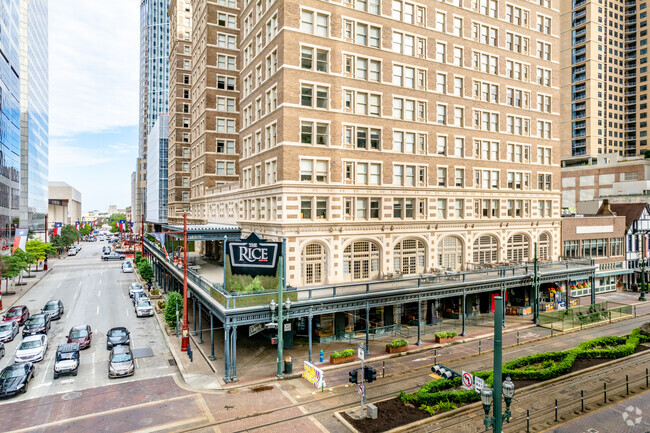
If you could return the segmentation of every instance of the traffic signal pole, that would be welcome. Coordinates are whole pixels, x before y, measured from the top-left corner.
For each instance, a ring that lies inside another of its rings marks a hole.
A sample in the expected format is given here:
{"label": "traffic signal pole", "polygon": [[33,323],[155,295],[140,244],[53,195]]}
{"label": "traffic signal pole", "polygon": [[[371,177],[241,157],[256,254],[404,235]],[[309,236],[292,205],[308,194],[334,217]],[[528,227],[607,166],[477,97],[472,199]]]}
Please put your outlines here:
{"label": "traffic signal pole", "polygon": [[360,397],[360,419],[365,419],[364,406],[365,391],[364,376],[364,363],[365,353],[364,355],[361,359],[360,378],[360,386],[364,387],[364,391],[362,395]]}

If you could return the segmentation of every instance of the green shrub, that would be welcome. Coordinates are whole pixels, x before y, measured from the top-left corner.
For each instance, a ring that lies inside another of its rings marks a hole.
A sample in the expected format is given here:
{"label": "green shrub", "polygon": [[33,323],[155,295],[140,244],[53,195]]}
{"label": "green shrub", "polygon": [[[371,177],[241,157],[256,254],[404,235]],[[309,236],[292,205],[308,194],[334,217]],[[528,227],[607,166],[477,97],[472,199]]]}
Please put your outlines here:
{"label": "green shrub", "polygon": [[134,261],[136,264],[142,257],[142,253],[139,251],[138,250],[135,254]]}
{"label": "green shrub", "polygon": [[331,357],[336,359],[338,358],[342,358],[355,355],[354,354],[354,350],[352,349],[346,349],[341,352],[338,352],[336,351],[331,354]]}
{"label": "green shrub", "polygon": [[153,273],[153,269],[149,262],[145,260],[143,262],[142,260],[137,265],[139,274],[145,281],[150,282],[153,278],[154,274]]}
{"label": "green shrub", "polygon": [[445,402],[440,402],[433,406],[433,409],[437,412],[446,412],[457,408],[457,405],[453,403],[448,401],[443,401]]}
{"label": "green shrub", "polygon": [[152,289],[151,288],[150,293],[152,296],[156,296],[160,294],[160,290],[158,289]]}
{"label": "green shrub", "polygon": [[401,347],[409,345],[408,344],[407,340],[397,339],[386,345],[392,348],[397,348]]}
{"label": "green shrub", "polygon": [[178,306],[179,315],[178,317],[180,321],[182,319],[183,309],[183,299],[180,293],[176,292],[171,292],[167,298],[167,304],[165,309],[164,318],[166,322],[170,327],[170,328],[175,329],[176,325],[176,306]]}
{"label": "green shrub", "polygon": [[167,303],[163,300],[159,300],[157,305],[163,312],[166,308]]}
{"label": "green shrub", "polygon": [[435,334],[435,337],[440,338],[452,338],[457,336],[458,334],[455,332],[439,332]]}
{"label": "green shrub", "polygon": [[415,401],[415,397],[414,394],[406,393],[404,391],[400,391],[399,395],[398,393],[398,398],[405,404],[413,403]]}
{"label": "green shrub", "polygon": [[423,404],[418,407],[418,409],[426,412],[433,416],[434,414],[435,416],[435,410],[431,406],[425,405]]}

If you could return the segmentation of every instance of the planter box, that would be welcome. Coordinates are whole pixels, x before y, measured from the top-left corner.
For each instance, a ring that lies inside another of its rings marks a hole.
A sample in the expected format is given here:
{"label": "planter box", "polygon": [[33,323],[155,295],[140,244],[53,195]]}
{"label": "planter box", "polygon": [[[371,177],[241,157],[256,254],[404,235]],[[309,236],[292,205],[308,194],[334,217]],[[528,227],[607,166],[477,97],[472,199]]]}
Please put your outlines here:
{"label": "planter box", "polygon": [[386,345],[386,352],[389,353],[397,353],[404,352],[408,350],[408,345],[397,347],[395,348],[388,345]]}
{"label": "planter box", "polygon": [[162,310],[156,305],[154,305],[154,310],[155,308],[156,313],[161,314]]}
{"label": "planter box", "polygon": [[334,365],[346,363],[354,361],[355,357],[356,356],[352,355],[350,356],[338,358],[332,358],[330,355],[330,364]]}
{"label": "planter box", "polygon": [[151,300],[158,299],[162,299],[162,295],[158,294],[160,295],[151,295],[150,293],[149,297]]}
{"label": "planter box", "polygon": [[438,337],[435,337],[435,339],[436,343],[445,344],[443,343],[448,343],[453,341],[455,337],[446,337],[442,338]]}

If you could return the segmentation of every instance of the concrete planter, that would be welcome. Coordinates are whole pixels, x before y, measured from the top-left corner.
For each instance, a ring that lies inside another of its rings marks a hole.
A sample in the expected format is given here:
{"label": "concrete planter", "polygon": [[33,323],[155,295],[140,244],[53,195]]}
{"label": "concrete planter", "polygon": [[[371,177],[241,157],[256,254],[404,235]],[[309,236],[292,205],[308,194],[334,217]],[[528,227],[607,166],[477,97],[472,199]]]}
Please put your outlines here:
{"label": "concrete planter", "polygon": [[404,352],[408,350],[408,345],[406,345],[398,347],[391,347],[390,345],[386,345],[386,352],[389,353],[393,354],[394,353],[399,353]]}
{"label": "concrete planter", "polygon": [[350,356],[338,358],[334,358],[330,355],[330,364],[335,365],[351,362],[355,360],[354,354]]}
{"label": "concrete planter", "polygon": [[446,337],[442,338],[438,337],[435,337],[435,339],[436,343],[445,344],[443,343],[448,343],[453,341],[455,337]]}

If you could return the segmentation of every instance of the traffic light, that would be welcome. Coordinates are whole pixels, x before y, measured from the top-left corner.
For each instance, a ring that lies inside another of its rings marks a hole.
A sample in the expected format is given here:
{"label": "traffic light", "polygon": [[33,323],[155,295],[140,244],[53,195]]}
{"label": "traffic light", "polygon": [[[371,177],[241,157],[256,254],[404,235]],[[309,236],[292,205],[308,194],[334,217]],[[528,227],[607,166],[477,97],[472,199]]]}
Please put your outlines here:
{"label": "traffic light", "polygon": [[358,383],[358,372],[356,369],[349,372],[349,382],[352,383]]}
{"label": "traffic light", "polygon": [[377,374],[376,369],[370,366],[364,366],[364,378],[369,384],[377,379]]}

